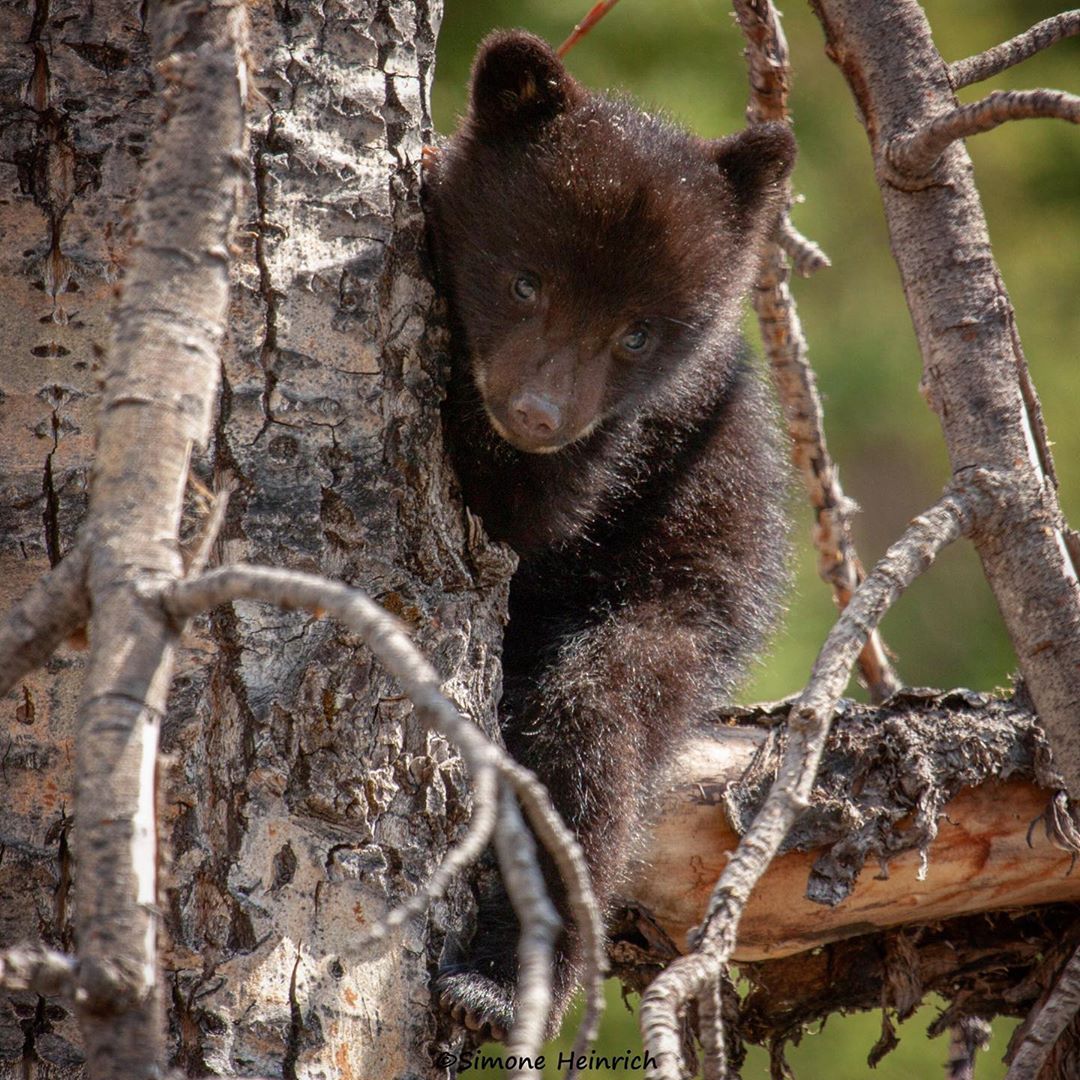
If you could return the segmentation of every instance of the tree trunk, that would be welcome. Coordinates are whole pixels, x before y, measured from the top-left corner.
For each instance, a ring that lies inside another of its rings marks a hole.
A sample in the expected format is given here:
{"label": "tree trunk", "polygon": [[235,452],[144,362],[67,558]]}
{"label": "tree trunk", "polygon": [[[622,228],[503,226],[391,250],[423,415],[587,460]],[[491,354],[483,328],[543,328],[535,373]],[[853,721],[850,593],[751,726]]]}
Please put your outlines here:
{"label": "tree trunk", "polygon": [[[393,0],[323,11],[276,6],[251,8],[251,161],[237,245],[222,402],[211,449],[194,467],[204,484],[235,488],[217,556],[313,570],[363,586],[406,622],[462,710],[490,728],[509,561],[468,528],[439,448],[441,329],[421,258],[419,174],[440,5]],[[443,739],[423,733],[393,683],[347,633],[328,622],[239,604],[196,626],[185,640],[162,739],[168,756],[159,778],[162,835],[172,856],[161,877],[166,930],[162,948],[173,1060],[189,1074],[435,1076],[430,1050],[437,1031],[426,988],[447,932],[461,933],[470,902],[465,886],[376,950],[358,951],[356,937],[388,906],[428,876],[469,811],[468,778]],[[145,32],[128,5],[52,5],[16,15],[2,38],[1,256],[3,517],[1,605],[6,608],[70,546],[83,509],[111,299],[131,241],[126,218],[160,107]],[[67,651],[25,682],[6,707],[5,794],[0,807],[0,948],[33,940],[71,950],[72,721],[82,663]],[[10,993],[0,1008],[0,1076],[82,1075],[80,1041],[67,1008],[29,993]]]}

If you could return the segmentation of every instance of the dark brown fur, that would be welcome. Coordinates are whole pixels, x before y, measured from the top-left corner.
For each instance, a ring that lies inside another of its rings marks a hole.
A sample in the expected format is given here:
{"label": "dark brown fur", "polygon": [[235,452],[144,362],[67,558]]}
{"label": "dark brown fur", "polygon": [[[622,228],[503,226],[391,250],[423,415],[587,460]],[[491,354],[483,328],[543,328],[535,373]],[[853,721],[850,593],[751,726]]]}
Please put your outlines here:
{"label": "dark brown fur", "polygon": [[[482,43],[475,62],[469,115],[428,171],[427,204],[439,281],[450,302],[455,355],[445,415],[448,439],[467,502],[493,536],[511,544],[521,557],[511,588],[500,719],[509,751],[539,774],[583,845],[601,904],[611,903],[639,841],[654,781],[693,722],[730,693],[776,617],[786,544],[782,508],[784,483],[767,396],[748,364],[737,324],[762,242],[775,220],[795,145],[786,127],[769,123],[717,142],[702,141],[624,101],[590,93],[572,80],[545,42],[522,32],[502,32]],[[515,930],[504,895],[488,895],[467,963],[440,975],[439,991],[448,1007],[496,1035],[512,1022]],[[555,1017],[560,1017],[576,982],[578,961],[572,935],[565,944],[556,986]]]}

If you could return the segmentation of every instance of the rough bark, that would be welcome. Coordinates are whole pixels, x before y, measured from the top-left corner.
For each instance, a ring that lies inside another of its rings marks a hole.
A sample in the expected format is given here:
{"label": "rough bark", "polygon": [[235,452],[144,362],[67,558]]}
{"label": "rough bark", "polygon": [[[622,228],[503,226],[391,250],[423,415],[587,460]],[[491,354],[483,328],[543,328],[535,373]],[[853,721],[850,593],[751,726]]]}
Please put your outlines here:
{"label": "rough bark", "polygon": [[[220,547],[222,558],[313,569],[363,586],[407,624],[465,712],[490,723],[505,560],[469,543],[438,445],[439,336],[432,318],[433,295],[420,263],[419,173],[437,17],[435,5],[357,3],[330,8],[252,9],[253,82],[266,107],[252,119],[252,177],[223,372],[225,390],[207,478],[237,485]],[[165,738],[174,760],[166,786],[166,823],[176,855],[168,897],[175,1052],[186,1069],[279,1075],[402,1076],[432,1072],[430,1049],[436,1033],[426,988],[447,924],[460,928],[466,894],[461,885],[430,922],[413,919],[381,946],[361,955],[353,944],[359,931],[430,872],[468,812],[467,783],[460,763],[440,737],[424,733],[391,680],[351,636],[329,622],[237,603],[191,638],[188,669],[178,684]]]}
{"label": "rough bark", "polygon": [[[213,448],[196,466],[204,480],[238,487],[217,555],[312,568],[364,584],[410,625],[467,713],[487,723],[497,687],[495,655],[508,561],[467,526],[437,447],[440,331],[420,259],[419,169],[438,10],[434,4],[393,3],[340,5],[332,11],[255,8],[250,74],[263,108],[251,117],[252,150],[223,373],[226,386]],[[167,993],[172,1057],[186,1071],[280,1075],[426,1075],[435,1031],[426,988],[447,924],[461,931],[468,896],[461,885],[429,925],[415,920],[373,955],[357,956],[355,933],[432,870],[469,808],[464,771],[443,740],[423,734],[391,681],[338,629],[308,617],[269,615],[240,604],[190,634],[163,731],[171,765],[161,778],[164,826],[174,853],[165,875]],[[0,297],[5,337],[3,422],[5,607],[69,544],[83,505],[96,390],[94,366],[104,351],[112,284],[126,263],[130,237],[124,219],[158,114],[144,33],[128,5],[59,6],[33,10],[3,38],[3,268]],[[0,940],[70,947],[71,714],[78,672],[66,656],[25,680],[7,708],[13,734],[6,759]],[[0,1019],[0,1076],[49,1065],[56,1076],[81,1075],[80,1041],[62,1004],[20,990],[5,996]]]}

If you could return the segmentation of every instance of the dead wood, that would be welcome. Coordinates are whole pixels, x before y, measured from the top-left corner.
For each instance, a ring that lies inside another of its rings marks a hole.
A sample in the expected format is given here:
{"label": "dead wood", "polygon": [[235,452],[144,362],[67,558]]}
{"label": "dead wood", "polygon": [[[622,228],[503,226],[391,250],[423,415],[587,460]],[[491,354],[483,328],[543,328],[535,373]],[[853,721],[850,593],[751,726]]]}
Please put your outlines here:
{"label": "dead wood", "polygon": [[[1044,821],[1054,790],[1047,743],[1030,708],[1013,701],[961,690],[944,693],[909,690],[878,709],[846,702],[836,718],[809,803],[746,905],[733,954],[736,961],[762,961],[810,950],[830,941],[906,924],[927,924],[977,912],[1080,899],[1080,875],[1070,873],[1073,857],[1049,836]],[[716,729],[689,743],[674,769],[651,847],[630,895],[678,948],[685,949],[693,928],[701,922],[712,888],[767,794],[783,751],[785,705],[718,718]]]}
{"label": "dead wood", "polygon": [[972,539],[1015,649],[1021,670],[1069,791],[1080,795],[1080,733],[1075,722],[1075,702],[1080,699],[1080,590],[1056,493],[1056,483],[1038,402],[1029,379],[1010,301],[990,252],[990,242],[969,159],[961,143],[952,141],[927,177],[915,182],[897,173],[888,156],[894,142],[935,123],[958,107],[947,68],[936,48],[924,12],[914,0],[889,4],[888,19],[860,0],[812,0],[825,30],[829,54],[841,69],[855,97],[870,144],[892,244],[922,354],[924,395],[940,421],[955,477],[977,468],[999,475],[998,512],[982,517]]}

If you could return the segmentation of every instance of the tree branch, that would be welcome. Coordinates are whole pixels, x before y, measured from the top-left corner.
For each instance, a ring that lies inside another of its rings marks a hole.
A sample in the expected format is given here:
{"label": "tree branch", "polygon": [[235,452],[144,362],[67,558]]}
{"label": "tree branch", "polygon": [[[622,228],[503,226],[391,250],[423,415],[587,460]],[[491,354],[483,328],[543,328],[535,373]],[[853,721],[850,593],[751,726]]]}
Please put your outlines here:
{"label": "tree branch", "polygon": [[1023,61],[1063,39],[1080,34],[1080,9],[1063,12],[1041,21],[1023,33],[1003,43],[976,55],[950,64],[948,68],[949,78],[956,90],[991,77]]}
{"label": "tree branch", "polygon": [[950,1030],[950,1043],[946,1068],[946,1080],[975,1080],[975,1056],[978,1051],[989,1049],[991,1030],[987,1021],[977,1017],[966,1017],[953,1024]]}
{"label": "tree branch", "polygon": [[359,937],[357,944],[360,949],[369,942],[380,942],[409,919],[423,914],[432,902],[440,898],[458,873],[474,863],[480,856],[495,832],[498,798],[494,768],[490,765],[474,762],[475,770],[472,774],[474,807],[472,817],[465,834],[457,844],[448,851],[434,873],[423,883],[415,894],[391,910]]}
{"label": "tree branch", "polygon": [[[499,795],[499,815],[496,830],[496,846],[502,878],[520,925],[518,944],[518,973],[515,1021],[507,1049],[509,1055],[519,1059],[533,1057],[542,1045],[546,1031],[552,994],[554,963],[554,942],[563,924],[548,896],[533,840],[522,817],[512,790],[504,786]],[[540,1078],[540,1070],[519,1070],[521,1075]]]}
{"label": "tree branch", "polygon": [[914,520],[902,538],[893,544],[853,596],[830,633],[817,658],[808,685],[793,704],[789,715],[787,741],[777,776],[765,802],[718,882],[693,945],[695,952],[675,962],[655,980],[642,997],[640,1022],[645,1044],[658,1063],[648,1074],[654,1080],[673,1080],[681,1075],[682,1058],[677,1015],[712,982],[719,978],[734,949],[740,920],[751,892],[776,853],[796,816],[809,805],[811,791],[834,711],[859,651],[886,611],[910,583],[931,565],[939,551],[971,528],[976,506],[984,501],[974,482],[953,486],[933,508]]}
{"label": "tree branch", "polygon": [[894,138],[888,146],[887,157],[890,164],[902,175],[916,177],[928,174],[951,143],[969,136],[990,130],[1008,121],[1033,118],[1057,118],[1080,124],[1080,96],[1050,89],[1036,89],[1023,91],[995,91],[975,103],[955,107],[913,133]]}
{"label": "tree branch", "polygon": [[925,129],[952,110],[956,99],[921,6],[913,0],[893,0],[886,35],[874,10],[859,0],[811,0],[825,30],[829,55],[840,67],[854,95],[870,143],[894,253],[923,358],[922,390],[942,425],[954,477],[978,467],[999,475],[1004,481],[997,515],[986,515],[971,538],[1013,644],[1024,680],[1053,748],[1055,762],[1069,791],[1080,796],[1080,737],[1075,720],[1080,693],[1080,589],[1045,447],[1039,445],[1039,420],[1025,386],[1024,359],[1018,348],[1013,308],[992,257],[985,219],[963,145],[949,146],[930,183],[905,182],[888,163],[890,140],[897,132]]}
{"label": "tree branch", "polygon": [[76,977],[76,962],[71,956],[38,946],[19,946],[0,953],[0,988],[8,990],[28,990],[43,997],[74,997]]}
{"label": "tree branch", "polygon": [[[789,287],[790,274],[783,251],[790,253],[800,274],[828,264],[827,256],[792,227],[785,209],[777,242],[768,244],[752,297],[792,444],[792,456],[817,517],[812,539],[818,552],[818,575],[832,587],[836,602],[842,610],[865,575],[851,536],[850,517],[856,505],[845,496],[826,444],[822,406],[796,306]],[[772,0],[735,0],[734,9],[748,43],[747,56],[751,94],[747,115],[749,122],[788,121],[789,64],[787,43]],[[901,685],[875,629],[858,659],[861,673],[874,701],[884,700]]]}
{"label": "tree branch", "polygon": [[818,244],[803,235],[792,223],[789,216],[785,214],[779,225],[777,241],[781,248],[790,259],[794,270],[800,277],[809,277],[819,270],[831,267],[831,261]]}
{"label": "tree branch", "polygon": [[[151,33],[164,85],[164,118],[149,156],[135,210],[137,239],[123,282],[110,349],[88,517],[81,541],[89,556],[87,574],[93,617],[90,658],[77,722],[76,757],[76,857],[80,881],[75,923],[79,949],[77,1004],[91,1078],[147,1078],[158,1073],[164,1059],[164,1027],[157,957],[157,837],[155,771],[159,727],[172,671],[176,632],[162,610],[140,600],[135,583],[180,575],[179,526],[192,443],[205,443],[209,434],[229,298],[228,252],[236,211],[245,135],[245,5],[229,0],[207,6],[188,0],[152,8]],[[122,999],[108,1017],[96,1005],[104,988],[120,983]]]}
{"label": "tree branch", "polygon": [[87,559],[83,546],[77,546],[54,568],[38,580],[22,600],[9,611],[0,624],[0,696],[6,694],[23,676],[40,666],[70,634],[86,624],[89,614],[89,601],[85,579]]}
{"label": "tree branch", "polygon": [[1062,971],[1046,1000],[1035,1005],[1029,1022],[1030,1026],[1014,1055],[1005,1080],[1036,1080],[1049,1054],[1058,1038],[1080,1010],[1080,949],[1077,949]]}
{"label": "tree branch", "polygon": [[[852,936],[909,924],[922,925],[987,911],[1080,900],[1080,874],[1069,874],[1073,852],[1057,837],[1032,828],[1056,801],[1055,776],[1044,766],[1049,750],[1034,713],[1020,702],[959,690],[945,692],[901,691],[879,708],[842,701],[828,739],[808,809],[794,825],[746,904],[732,957],[739,963],[776,960]],[[625,894],[681,950],[703,917],[715,885],[768,793],[780,761],[787,704],[767,708],[726,710],[682,750],[665,784],[665,795],[639,875]]]}

